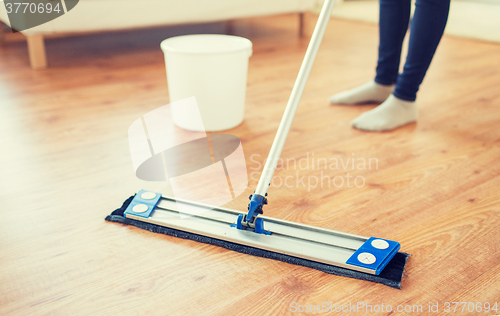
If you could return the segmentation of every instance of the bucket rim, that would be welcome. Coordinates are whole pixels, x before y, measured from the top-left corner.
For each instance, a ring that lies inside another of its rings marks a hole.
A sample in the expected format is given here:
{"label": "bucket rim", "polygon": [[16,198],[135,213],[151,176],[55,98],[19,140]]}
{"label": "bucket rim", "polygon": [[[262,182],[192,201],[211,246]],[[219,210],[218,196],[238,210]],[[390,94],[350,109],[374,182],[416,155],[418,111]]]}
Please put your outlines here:
{"label": "bucket rim", "polygon": [[[253,44],[249,39],[239,36],[232,35],[218,34],[191,34],[185,35],[171,37],[166,39],[161,42],[160,47],[164,53],[179,53],[184,54],[203,55],[224,54],[250,50],[252,53]],[[172,42],[176,41],[180,38],[186,38],[189,37],[208,37],[231,38],[239,41],[243,43],[247,44],[247,47],[240,47],[228,49],[221,51],[207,52],[197,51],[186,49],[182,49],[169,46]]]}

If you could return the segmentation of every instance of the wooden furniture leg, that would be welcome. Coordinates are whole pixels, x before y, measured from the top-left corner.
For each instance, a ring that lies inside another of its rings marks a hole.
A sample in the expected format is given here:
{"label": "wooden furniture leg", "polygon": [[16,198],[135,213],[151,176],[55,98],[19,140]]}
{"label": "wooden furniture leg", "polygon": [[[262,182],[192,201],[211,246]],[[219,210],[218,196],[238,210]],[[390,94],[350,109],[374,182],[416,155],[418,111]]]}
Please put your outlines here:
{"label": "wooden furniture leg", "polygon": [[234,20],[228,20],[226,23],[226,34],[229,35],[234,35]]}
{"label": "wooden furniture leg", "polygon": [[304,35],[304,12],[300,12],[299,15],[299,29],[298,31],[299,37],[303,37]]}
{"label": "wooden furniture leg", "polygon": [[5,26],[1,21],[0,23],[0,42],[4,41],[5,37]]}
{"label": "wooden furniture leg", "polygon": [[29,56],[30,60],[31,68],[35,70],[43,69],[47,68],[47,61],[44,40],[43,35],[39,34],[34,35],[27,35],[27,40]]}

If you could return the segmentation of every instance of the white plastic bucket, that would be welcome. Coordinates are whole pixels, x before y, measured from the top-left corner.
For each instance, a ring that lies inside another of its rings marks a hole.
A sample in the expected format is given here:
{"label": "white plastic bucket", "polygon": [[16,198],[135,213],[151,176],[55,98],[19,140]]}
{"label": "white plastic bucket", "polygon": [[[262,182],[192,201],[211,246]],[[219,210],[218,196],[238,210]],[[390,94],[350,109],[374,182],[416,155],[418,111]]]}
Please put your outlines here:
{"label": "white plastic bucket", "polygon": [[[248,65],[249,58],[252,54],[252,44],[250,40],[235,36],[211,34],[191,35],[174,37],[164,40],[161,44],[165,57],[169,93],[171,102],[194,96],[197,101],[205,131],[217,131],[229,129],[238,125],[243,121]],[[174,107],[172,111],[172,117],[174,124],[184,129],[198,131],[197,126],[190,117],[191,108]]]}

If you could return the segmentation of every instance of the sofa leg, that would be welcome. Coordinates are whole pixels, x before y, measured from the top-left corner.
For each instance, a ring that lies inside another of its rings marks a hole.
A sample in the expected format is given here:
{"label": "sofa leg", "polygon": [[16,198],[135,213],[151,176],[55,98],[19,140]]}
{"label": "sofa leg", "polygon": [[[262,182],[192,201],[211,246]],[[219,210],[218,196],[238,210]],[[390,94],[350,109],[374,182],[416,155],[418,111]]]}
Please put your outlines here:
{"label": "sofa leg", "polygon": [[300,12],[299,15],[299,28],[298,33],[299,37],[303,37],[304,35],[304,12]]}
{"label": "sofa leg", "polygon": [[5,26],[1,21],[0,23],[0,42],[3,42],[5,38]]}
{"label": "sofa leg", "polygon": [[31,68],[35,70],[43,69],[47,68],[47,61],[44,40],[43,35],[39,34],[34,35],[27,35],[27,40],[29,56],[30,60]]}
{"label": "sofa leg", "polygon": [[234,20],[228,20],[226,23],[226,34],[229,35],[234,35]]}

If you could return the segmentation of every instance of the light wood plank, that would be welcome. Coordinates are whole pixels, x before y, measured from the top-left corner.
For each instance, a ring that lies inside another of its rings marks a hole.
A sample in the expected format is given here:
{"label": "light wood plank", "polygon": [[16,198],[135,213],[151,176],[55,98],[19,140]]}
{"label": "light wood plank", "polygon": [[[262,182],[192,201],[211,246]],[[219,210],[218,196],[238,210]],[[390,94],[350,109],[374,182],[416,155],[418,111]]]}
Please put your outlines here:
{"label": "light wood plank", "polygon": [[[269,190],[269,204],[265,209],[265,215],[360,235],[384,237],[402,242],[402,250],[411,253],[402,291],[271,260],[249,256],[192,241],[155,234],[131,227],[103,222],[103,218],[139,189],[166,191],[165,184],[144,182],[133,177],[126,130],[139,116],[169,102],[162,51],[158,47],[163,38],[184,33],[180,27],[82,35],[47,39],[52,68],[37,73],[26,67],[24,41],[16,34],[9,35],[0,51],[0,315],[137,315],[288,315],[291,303],[317,305],[326,302],[340,305],[359,302],[396,306],[402,304],[429,306],[427,302],[466,301],[492,302],[500,297],[499,270],[500,254],[498,233],[500,201],[500,134],[499,45],[445,36],[419,93],[420,122],[386,133],[366,133],[349,128],[350,119],[375,106],[333,106],[326,103],[328,96],[373,78],[378,43],[376,26],[332,19],[327,31],[282,155],[286,159],[329,159],[376,158],[379,166],[363,170],[356,168],[284,168],[276,172],[277,177],[309,178],[359,176],[365,179],[364,187],[314,187],[295,183],[292,188],[275,185]],[[249,68],[245,122],[228,132],[241,138],[250,174],[260,171],[271,144],[309,40],[297,37],[297,14],[234,21],[236,34],[251,39],[255,47]],[[257,181],[254,175],[246,192],[225,206],[244,210]],[[188,26],[194,32],[224,33],[225,23]],[[307,13],[305,29],[312,29],[317,17]]]}

